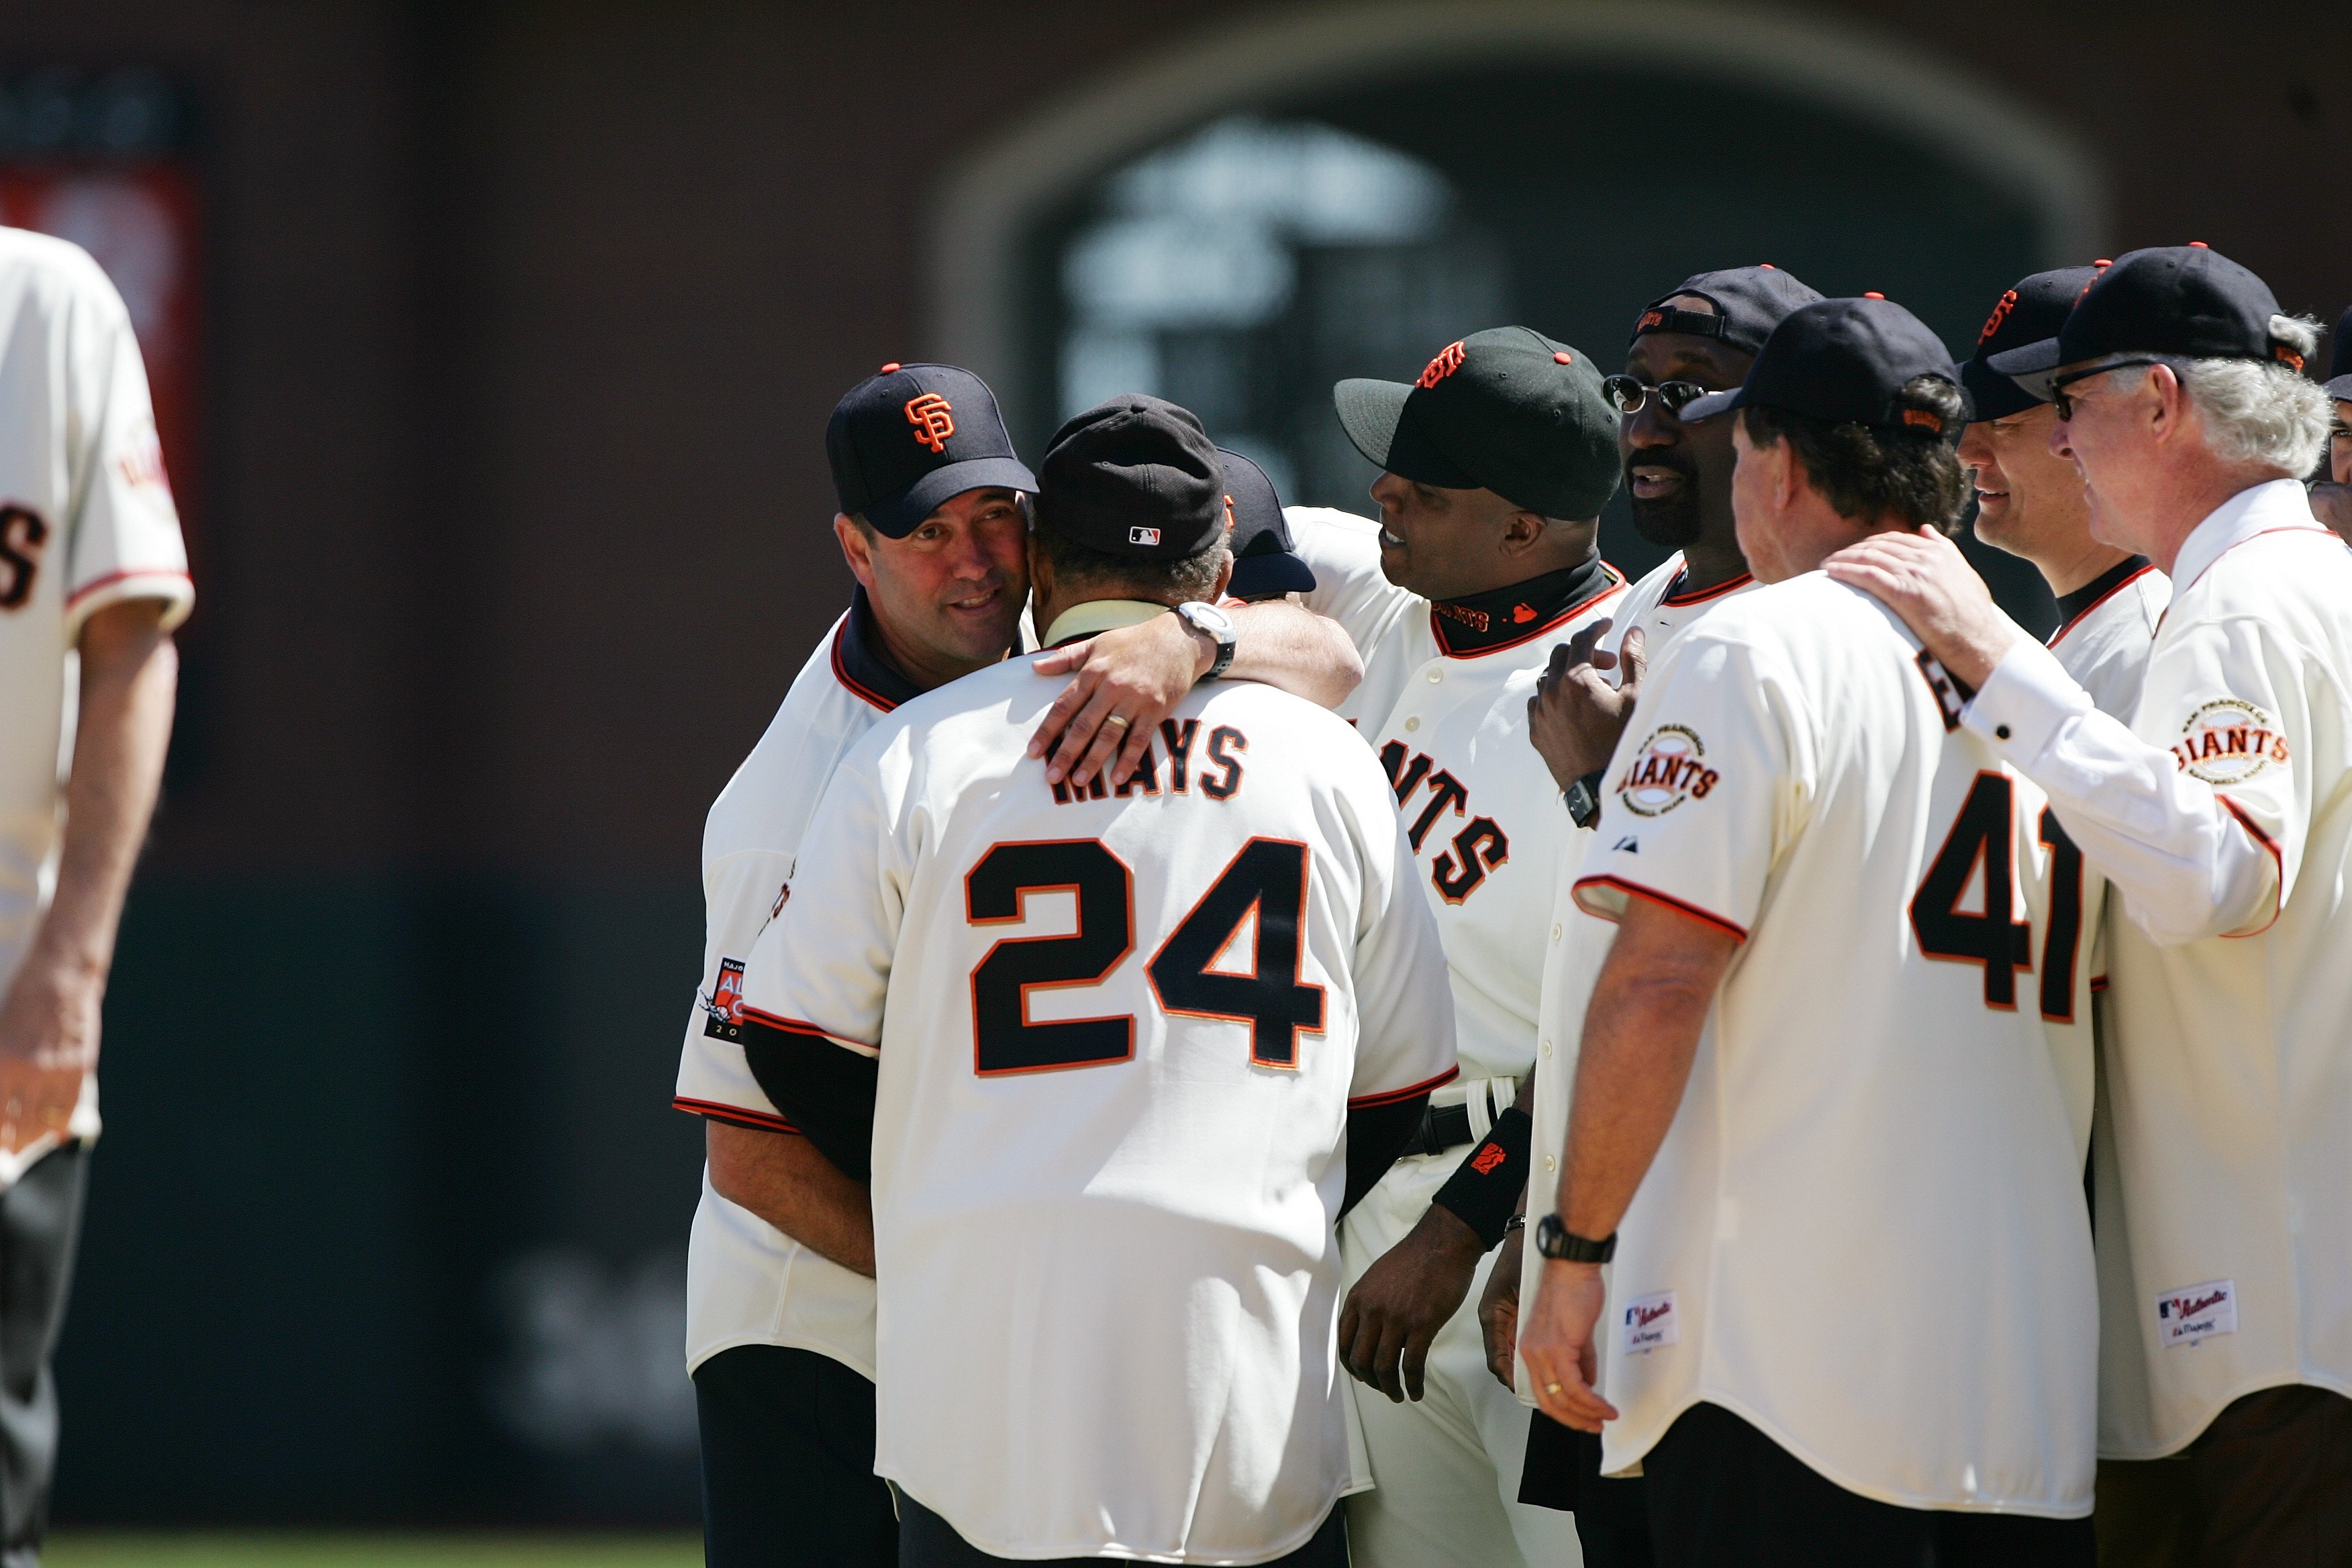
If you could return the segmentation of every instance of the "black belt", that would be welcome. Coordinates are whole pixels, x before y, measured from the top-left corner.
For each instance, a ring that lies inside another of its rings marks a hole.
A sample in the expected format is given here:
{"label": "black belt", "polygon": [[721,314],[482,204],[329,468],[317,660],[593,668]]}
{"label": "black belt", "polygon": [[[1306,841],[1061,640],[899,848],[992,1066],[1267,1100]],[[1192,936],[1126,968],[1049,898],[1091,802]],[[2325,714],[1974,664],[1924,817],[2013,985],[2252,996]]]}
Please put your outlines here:
{"label": "black belt", "polygon": [[1405,1155],[1434,1155],[1469,1144],[1474,1141],[1469,1109],[1466,1103],[1440,1106],[1431,1105],[1402,1151]]}

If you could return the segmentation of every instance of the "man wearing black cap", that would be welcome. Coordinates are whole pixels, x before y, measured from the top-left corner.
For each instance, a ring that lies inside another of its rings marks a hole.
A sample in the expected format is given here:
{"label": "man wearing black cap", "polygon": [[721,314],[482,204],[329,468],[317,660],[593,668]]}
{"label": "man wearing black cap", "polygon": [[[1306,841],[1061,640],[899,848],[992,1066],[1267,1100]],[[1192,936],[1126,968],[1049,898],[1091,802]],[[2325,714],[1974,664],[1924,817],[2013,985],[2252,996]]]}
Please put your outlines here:
{"label": "man wearing black cap", "polygon": [[[1606,620],[1591,623],[1568,645],[1558,647],[1529,706],[1530,736],[1580,826],[1598,821],[1601,775],[1633,712],[1646,659],[1694,621],[1754,585],[1738,542],[1730,496],[1735,462],[1729,420],[1683,422],[1681,412],[1696,397],[1739,385],[1773,328],[1788,314],[1823,297],[1782,269],[1761,265],[1695,274],[1640,311],[1629,347],[1626,370],[1602,383],[1618,413],[1618,443],[1636,530],[1645,541],[1675,552],[1624,595]],[[1647,1518],[1637,1481],[1599,1486],[1599,1442],[1534,1411],[1521,1500],[1574,1510],[1589,1563],[1647,1561]],[[1573,1058],[1540,1049],[1541,1042],[1573,1037],[1587,995],[1563,992],[1572,973],[1590,976],[1562,940],[1549,946],[1544,964],[1538,1057],[1519,1098],[1539,1150],[1559,1148],[1566,1131]],[[1523,1284],[1541,1260],[1522,1256],[1521,1230],[1510,1231],[1478,1306],[1491,1371],[1506,1384],[1522,1387],[1516,1370],[1515,1320]],[[1582,931],[1606,940],[1607,928],[1572,918],[1573,909],[1554,913],[1564,938]]]}
{"label": "man wearing black cap", "polygon": [[[980,379],[950,365],[891,364],[845,395],[827,428],[827,449],[841,509],[833,531],[856,581],[850,608],[810,657],[765,734],[711,809],[703,839],[708,930],[703,981],[688,1028],[674,1104],[706,1119],[707,1173],[688,1249],[688,1360],[700,1415],[708,1556],[713,1565],[895,1563],[896,1522],[887,1492],[871,1474],[874,1291],[867,1196],[814,1152],[759,1088],[743,1056],[738,1003],[750,945],[786,899],[805,826],[841,755],[899,702],[1000,660],[1015,642],[1028,584],[1024,494],[1035,489]],[[1152,727],[1237,634],[1249,639],[1240,666],[1331,701],[1345,694],[1354,656],[1336,629],[1288,606],[1234,612],[1239,631],[1170,625],[1114,633],[1072,649],[1053,672],[1079,671],[1035,743],[1064,737],[1059,766],[1099,767],[1126,727]]]}
{"label": "man wearing black cap", "polygon": [[[1058,783],[1026,747],[1051,689],[1009,667],[983,671],[902,706],[850,752],[811,826],[791,901],[751,952],[742,994],[749,1060],[767,1092],[849,1180],[870,1180],[879,1308],[877,1469],[898,1489],[908,1568],[1109,1558],[1343,1568],[1349,1445],[1331,1347],[1340,1275],[1335,1226],[1418,1126],[1430,1089],[1455,1076],[1443,955],[1386,780],[1338,718],[1257,682],[1207,683],[1176,704],[1126,784]],[[1073,418],[1046,452],[1028,564],[1049,645],[1200,611],[1227,585],[1225,480],[1216,452],[1189,413],[1132,395]]]}
{"label": "man wearing black cap", "polygon": [[2328,377],[2324,388],[2335,405],[2329,429],[2328,468],[2326,480],[2313,486],[2311,497],[2314,514],[2341,536],[2352,542],[2352,308],[2347,308],[2338,319],[2332,337]]}
{"label": "man wearing black cap", "polygon": [[2148,248],[2121,257],[2081,295],[2054,341],[1994,356],[1990,364],[2056,404],[2053,442],[2083,473],[2097,538],[2152,558],[2175,585],[2128,722],[2098,710],[2054,658],[2006,619],[1948,549],[1927,539],[1876,539],[1832,569],[1893,605],[1973,697],[1956,717],[2051,795],[2054,817],[2123,899],[2107,934],[2112,1031],[2104,1064],[2113,1140],[2100,1140],[2101,1444],[2102,1466],[2099,1534],[2118,1561],[2249,1563],[2352,1561],[2352,1172],[2351,925],[2343,916],[2352,867],[2352,552],[2314,520],[2304,488],[2326,437],[2327,395],[2302,374],[2317,331],[2284,314],[2259,277],[2200,245]]}
{"label": "man wearing black cap", "polygon": [[[1734,493],[1741,550],[1761,584],[1677,635],[1648,675],[1633,734],[1612,759],[1601,831],[1573,885],[1579,919],[1615,922],[1613,941],[1578,941],[1597,962],[1556,1193],[1530,1192],[1534,1247],[1546,1259],[1519,1334],[1538,1403],[1557,1421],[1602,1435],[1604,1473],[1643,1468],[1656,1562],[1671,1565],[1769,1562],[2089,1563],[2096,1295],[2075,1141],[2053,1055],[2052,1017],[2085,1009],[2084,937],[2039,824],[2040,797],[1993,767],[1988,745],[1953,725],[1954,686],[1885,608],[1816,570],[1840,545],[1881,531],[1953,526],[1963,497],[1954,440],[1966,405],[1943,346],[1902,307],[1871,297],[1804,306],[1776,328],[1740,389],[1692,401],[1685,421],[1737,413]],[[1613,1259],[1604,1332],[1600,1266]]]}
{"label": "man wearing black cap", "polygon": [[[1612,608],[1624,581],[1597,555],[1597,514],[1617,485],[1616,420],[1590,357],[1520,326],[1477,332],[1442,350],[1412,384],[1347,380],[1334,390],[1340,421],[1356,447],[1385,470],[1372,488],[1381,522],[1307,508],[1288,512],[1298,550],[1318,579],[1307,602],[1353,634],[1368,674],[1344,712],[1381,756],[1403,810],[1447,955],[1465,1086],[1444,1091],[1408,1157],[1351,1217],[1343,1234],[1352,1286],[1341,1322],[1341,1357],[1352,1373],[1388,1398],[1358,1397],[1375,1489],[1349,1500],[1354,1552],[1370,1568],[1573,1563],[1578,1547],[1569,1517],[1517,1500],[1528,1421],[1517,1400],[1488,1375],[1472,1293],[1526,1182],[1526,1115],[1510,1109],[1538,1055],[1536,1015],[1559,865],[1573,831],[1541,760],[1527,743],[1527,702],[1553,647]],[[1491,1157],[1472,1151],[1491,1131],[1500,1136]]]}

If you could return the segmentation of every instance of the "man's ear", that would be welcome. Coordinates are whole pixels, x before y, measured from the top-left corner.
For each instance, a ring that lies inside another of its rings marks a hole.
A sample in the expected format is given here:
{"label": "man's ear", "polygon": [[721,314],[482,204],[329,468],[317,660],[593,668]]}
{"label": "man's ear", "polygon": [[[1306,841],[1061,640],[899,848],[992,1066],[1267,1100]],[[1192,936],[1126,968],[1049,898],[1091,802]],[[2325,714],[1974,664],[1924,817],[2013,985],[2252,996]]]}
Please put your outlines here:
{"label": "man's ear", "polygon": [[857,583],[870,594],[874,591],[873,542],[845,513],[836,513],[833,524],[837,542],[846,563]]}
{"label": "man's ear", "polygon": [[1507,520],[1500,542],[1502,553],[1507,557],[1520,554],[1535,547],[1542,539],[1549,521],[1541,513],[1522,510],[1514,511]]}
{"label": "man's ear", "polygon": [[1040,535],[1033,530],[1026,537],[1025,545],[1032,605],[1041,605],[1051,599],[1055,585],[1051,559],[1042,544]]}
{"label": "man's ear", "polygon": [[2146,394],[2150,399],[2143,410],[2151,436],[2160,441],[2167,439],[2182,426],[2190,410],[2187,395],[2172,365],[2159,364],[2150,368],[2146,385]]}
{"label": "man's ear", "polygon": [[1792,441],[1784,436],[1777,444],[1757,449],[1758,456],[1766,461],[1769,490],[1777,510],[1785,514],[1800,504],[1810,483],[1809,476]]}
{"label": "man's ear", "polygon": [[1209,602],[1213,604],[1222,603],[1234,573],[1234,558],[1230,549],[1222,550],[1222,561],[1213,590],[1210,595]]}

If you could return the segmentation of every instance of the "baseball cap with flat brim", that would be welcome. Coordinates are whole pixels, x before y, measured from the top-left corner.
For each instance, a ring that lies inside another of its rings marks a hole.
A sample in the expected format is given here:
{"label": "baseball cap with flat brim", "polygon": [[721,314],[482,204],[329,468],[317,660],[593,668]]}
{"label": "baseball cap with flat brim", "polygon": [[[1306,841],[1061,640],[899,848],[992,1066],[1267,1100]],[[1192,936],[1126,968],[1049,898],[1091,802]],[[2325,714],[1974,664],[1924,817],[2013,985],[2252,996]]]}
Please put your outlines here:
{"label": "baseball cap with flat brim", "polygon": [[1368,379],[1343,380],[1333,388],[1335,410],[1349,438],[1368,459],[1403,479],[1443,489],[1490,489],[1516,506],[1552,519],[1582,520],[1596,517],[1620,483],[1616,412],[1601,390],[1601,377],[1589,356],[1523,326],[1486,330],[1445,346],[1411,384]]}
{"label": "baseball cap with flat brim", "polygon": [[1233,574],[1226,591],[1232,597],[1251,601],[1276,598],[1289,592],[1309,593],[1317,586],[1314,573],[1295,552],[1295,545],[1272,480],[1253,459],[1222,447],[1217,453],[1223,469],[1224,500],[1231,525],[1226,543],[1234,554]]}
{"label": "baseball cap with flat brim", "polygon": [[979,376],[958,367],[931,363],[892,363],[852,388],[835,405],[825,432],[826,452],[841,512],[859,516],[886,538],[903,539],[950,499],[971,490],[995,488],[1034,494],[1039,482],[1017,457],[992,392]]}
{"label": "baseball cap with flat brim", "polygon": [[1960,433],[1927,410],[1904,405],[1900,395],[1906,384],[1920,375],[1937,377],[1959,388],[1960,377],[1942,342],[1906,308],[1883,298],[1831,299],[1793,311],[1772,331],[1741,387],[1703,395],[1685,405],[1680,416],[1685,425],[1746,406],[1769,406],[1828,422],[1900,429],[1957,440]]}
{"label": "baseball cap with flat brim", "polygon": [[2283,363],[2301,372],[2302,355],[2272,334],[2271,320],[2281,312],[2273,292],[2257,275],[2200,242],[2184,246],[2148,247],[2126,253],[2095,276],[2073,306],[2056,337],[1993,355],[1986,363],[2038,399],[2051,400],[2063,367],[2112,355],[2131,354],[2168,360],[2236,359]]}

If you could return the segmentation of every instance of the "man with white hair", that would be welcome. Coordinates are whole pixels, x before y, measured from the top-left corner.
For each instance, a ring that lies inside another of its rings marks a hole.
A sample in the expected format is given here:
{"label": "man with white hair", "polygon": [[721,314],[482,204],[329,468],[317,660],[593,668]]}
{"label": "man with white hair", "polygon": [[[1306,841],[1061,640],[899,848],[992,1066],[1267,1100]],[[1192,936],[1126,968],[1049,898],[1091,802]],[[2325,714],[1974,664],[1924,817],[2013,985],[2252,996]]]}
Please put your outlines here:
{"label": "man with white hair", "polygon": [[2352,924],[2346,921],[2352,829],[2352,553],[2314,518],[2303,487],[2327,435],[2327,395],[2301,373],[2318,339],[2315,325],[2282,314],[2269,288],[2248,270],[2197,244],[2128,253],[2088,287],[2056,337],[1988,362],[2056,405],[2052,445],[2083,472],[2097,538],[2150,557],[2176,584],[2128,725],[2097,710],[2050,652],[2006,618],[1949,542],[1927,535],[1878,535],[1832,558],[1829,572],[1887,602],[1972,696],[1958,718],[2048,794],[2064,829],[2123,899],[2109,933],[2114,1033],[2105,1062],[2114,1140],[2103,1147],[2097,1235],[2102,1299],[2100,1445],[2103,1465],[2097,1510],[2103,1557],[2139,1563],[2352,1562]]}

